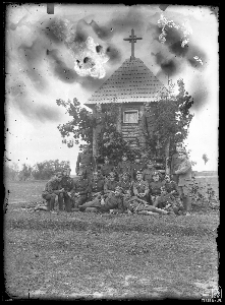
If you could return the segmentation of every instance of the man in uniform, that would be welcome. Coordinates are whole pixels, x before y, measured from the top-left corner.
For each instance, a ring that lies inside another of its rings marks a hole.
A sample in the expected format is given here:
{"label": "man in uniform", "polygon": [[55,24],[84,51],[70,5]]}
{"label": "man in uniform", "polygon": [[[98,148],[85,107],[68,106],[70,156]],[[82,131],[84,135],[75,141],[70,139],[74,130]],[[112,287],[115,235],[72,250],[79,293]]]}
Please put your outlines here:
{"label": "man in uniform", "polygon": [[76,171],[75,169],[77,176],[80,170],[82,170],[83,172],[84,168],[86,172],[88,177],[90,176],[95,166],[95,161],[93,157],[92,150],[89,145],[83,145],[83,151],[81,151],[79,152],[76,164]]}
{"label": "man in uniform", "polygon": [[78,207],[89,199],[91,194],[91,185],[90,181],[87,177],[85,172],[81,170],[78,174],[78,180],[74,182],[73,196],[75,203],[75,208],[79,208]]}
{"label": "man in uniform", "polygon": [[122,189],[122,193],[123,191],[124,197],[125,199],[129,199],[131,196],[131,190],[132,184],[130,180],[130,177],[128,173],[124,172],[124,173],[120,175],[120,180],[119,178],[118,187],[119,185]]}
{"label": "man in uniform", "polygon": [[92,180],[91,185],[92,194],[91,198],[94,199],[97,197],[101,197],[103,195],[104,191],[104,186],[105,182],[103,178],[100,174],[99,172],[95,172],[94,171]]}
{"label": "man in uniform", "polygon": [[152,179],[153,175],[156,170],[154,164],[152,160],[148,160],[146,166],[146,167],[143,171],[143,179],[149,183],[153,180]]}
{"label": "man in uniform", "polygon": [[[72,178],[70,176],[71,169],[70,168],[63,170],[63,174],[61,182],[61,186],[64,188],[65,192],[63,193],[64,197],[65,210],[68,212],[70,212],[72,208],[72,202],[71,191],[72,191],[74,186],[74,182]],[[63,206],[62,203],[59,203],[59,210],[63,210]]]}
{"label": "man in uniform", "polygon": [[132,164],[131,161],[129,161],[126,153],[124,153],[122,157],[122,161],[119,162],[117,168],[117,174],[120,175],[124,173],[126,173],[131,176],[133,172]]}
{"label": "man in uniform", "polygon": [[117,186],[114,192],[111,192],[105,200],[103,203],[99,198],[99,200],[95,200],[85,203],[79,207],[80,211],[93,212],[101,212],[103,213],[110,212],[110,210],[112,210],[116,209],[120,212],[124,212],[125,210],[124,202],[123,198],[122,189],[121,187]]}
{"label": "man in uniform", "polygon": [[49,211],[50,211],[54,210],[56,197],[58,196],[58,201],[60,205],[63,205],[63,202],[64,190],[61,186],[62,174],[60,173],[58,173],[48,181],[43,192],[42,193],[42,198],[46,200],[47,202],[47,207]]}
{"label": "man in uniform", "polygon": [[109,175],[106,180],[104,186],[104,194],[107,196],[111,191],[115,191],[115,189],[118,184],[118,183],[115,179],[115,174],[114,172],[110,172]]}
{"label": "man in uniform", "polygon": [[178,169],[181,162],[180,157],[179,159],[179,154],[182,150],[183,149],[183,145],[182,142],[177,142],[176,145],[176,152],[177,153],[173,154],[171,161],[171,172],[172,178],[178,185],[178,174],[175,173]]}
{"label": "man in uniform", "polygon": [[142,171],[144,166],[143,162],[141,162],[141,159],[139,154],[137,154],[136,153],[135,158],[133,165],[133,170],[132,168],[133,173],[132,176],[134,180],[136,176],[138,171]]}
{"label": "man in uniform", "polygon": [[111,172],[114,170],[114,166],[112,164],[111,165],[107,156],[105,156],[104,161],[104,163],[101,169],[101,175],[102,173],[103,177],[107,177],[110,173]]}
{"label": "man in uniform", "polygon": [[143,176],[141,172],[139,170],[137,173],[137,181],[133,183],[133,192],[134,196],[127,200],[125,200],[125,208],[130,211],[135,213],[139,213],[154,214],[154,213],[161,214],[167,214],[168,212],[150,205],[149,205],[148,201],[149,197],[149,189],[148,184],[147,182],[143,180]]}

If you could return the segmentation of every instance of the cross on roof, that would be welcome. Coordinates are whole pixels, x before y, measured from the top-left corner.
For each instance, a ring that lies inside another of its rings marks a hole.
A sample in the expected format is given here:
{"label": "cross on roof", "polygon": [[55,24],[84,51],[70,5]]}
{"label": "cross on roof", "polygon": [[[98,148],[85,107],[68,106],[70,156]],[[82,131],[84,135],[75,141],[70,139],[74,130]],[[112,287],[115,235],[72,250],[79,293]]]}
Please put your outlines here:
{"label": "cross on roof", "polygon": [[124,41],[129,41],[131,44],[131,55],[130,59],[134,59],[135,58],[134,53],[134,45],[137,41],[138,40],[142,40],[142,38],[138,37],[135,36],[134,31],[132,28],[131,32],[131,36],[130,34],[129,38],[124,38]]}

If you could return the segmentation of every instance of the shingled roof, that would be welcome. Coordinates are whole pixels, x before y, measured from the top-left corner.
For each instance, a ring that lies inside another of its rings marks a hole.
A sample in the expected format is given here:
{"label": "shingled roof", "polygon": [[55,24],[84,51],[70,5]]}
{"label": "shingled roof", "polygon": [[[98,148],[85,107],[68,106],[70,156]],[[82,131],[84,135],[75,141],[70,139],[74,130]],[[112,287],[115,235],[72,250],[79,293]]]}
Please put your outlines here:
{"label": "shingled roof", "polygon": [[139,102],[152,102],[158,100],[160,93],[164,86],[154,75],[150,70],[144,63],[143,61],[137,58],[127,59],[103,84],[91,97],[84,105],[90,106],[96,104],[110,103],[114,100],[116,103]]}

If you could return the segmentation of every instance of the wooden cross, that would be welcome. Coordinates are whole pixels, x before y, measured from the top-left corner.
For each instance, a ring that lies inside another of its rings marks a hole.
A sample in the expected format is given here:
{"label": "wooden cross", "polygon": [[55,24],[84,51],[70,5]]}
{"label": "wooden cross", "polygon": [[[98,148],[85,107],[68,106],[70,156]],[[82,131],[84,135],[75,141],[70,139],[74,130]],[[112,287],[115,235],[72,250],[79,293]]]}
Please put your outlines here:
{"label": "wooden cross", "polygon": [[129,38],[124,38],[124,41],[129,41],[131,44],[131,59],[134,59],[135,58],[134,53],[134,45],[137,41],[138,40],[142,40],[142,38],[138,37],[135,36],[134,31],[132,28],[131,32],[131,36],[130,34]]}

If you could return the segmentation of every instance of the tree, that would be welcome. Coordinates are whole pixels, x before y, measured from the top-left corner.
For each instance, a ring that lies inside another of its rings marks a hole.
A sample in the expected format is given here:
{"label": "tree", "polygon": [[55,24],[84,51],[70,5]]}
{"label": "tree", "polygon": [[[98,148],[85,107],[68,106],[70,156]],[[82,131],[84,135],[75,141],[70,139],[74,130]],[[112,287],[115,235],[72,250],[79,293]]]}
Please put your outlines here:
{"label": "tree", "polygon": [[14,163],[10,164],[6,164],[4,168],[4,177],[7,179],[12,180],[16,180],[18,176],[19,172],[19,168],[18,164]]}
{"label": "tree", "polygon": [[59,162],[58,158],[57,160],[51,160],[38,163],[35,164],[33,168],[32,173],[33,177],[37,180],[46,180],[51,178],[56,172],[63,171],[64,169],[68,169],[70,166],[70,165],[69,161],[63,161]]}
{"label": "tree", "polygon": [[81,105],[75,97],[71,103],[70,99],[66,102],[60,99],[57,100],[57,105],[62,106],[66,109],[66,112],[73,118],[69,122],[63,125],[59,125],[58,128],[63,138],[62,142],[71,147],[75,144],[80,144],[81,149],[83,140],[91,147],[93,147],[93,139],[94,131],[97,144],[97,149],[96,158],[98,162],[106,156],[108,156],[110,161],[116,164],[125,150],[128,154],[132,154],[130,148],[126,141],[123,138],[121,133],[117,130],[118,116],[118,105],[115,100],[108,104],[98,105],[95,106],[94,112],[89,111]]}
{"label": "tree", "polygon": [[[159,101],[153,103],[154,107],[151,107],[151,103],[146,103],[145,108],[145,112],[143,116],[144,123],[143,126],[145,126],[144,133],[146,140],[147,149],[149,152],[150,157],[154,158],[158,154],[163,158],[168,159],[171,155],[176,142],[183,141],[187,138],[189,126],[193,117],[194,116],[190,113],[190,109],[194,102],[193,98],[185,90],[185,86],[182,79],[177,81],[178,88],[179,92],[176,96],[174,93],[174,89],[175,85],[171,81],[169,84],[169,88],[161,94]],[[154,124],[148,124],[148,115],[154,116]]]}
{"label": "tree", "polygon": [[25,181],[26,180],[30,178],[32,178],[32,167],[29,165],[25,164],[21,165],[23,166],[22,170],[19,173],[19,180]]}

